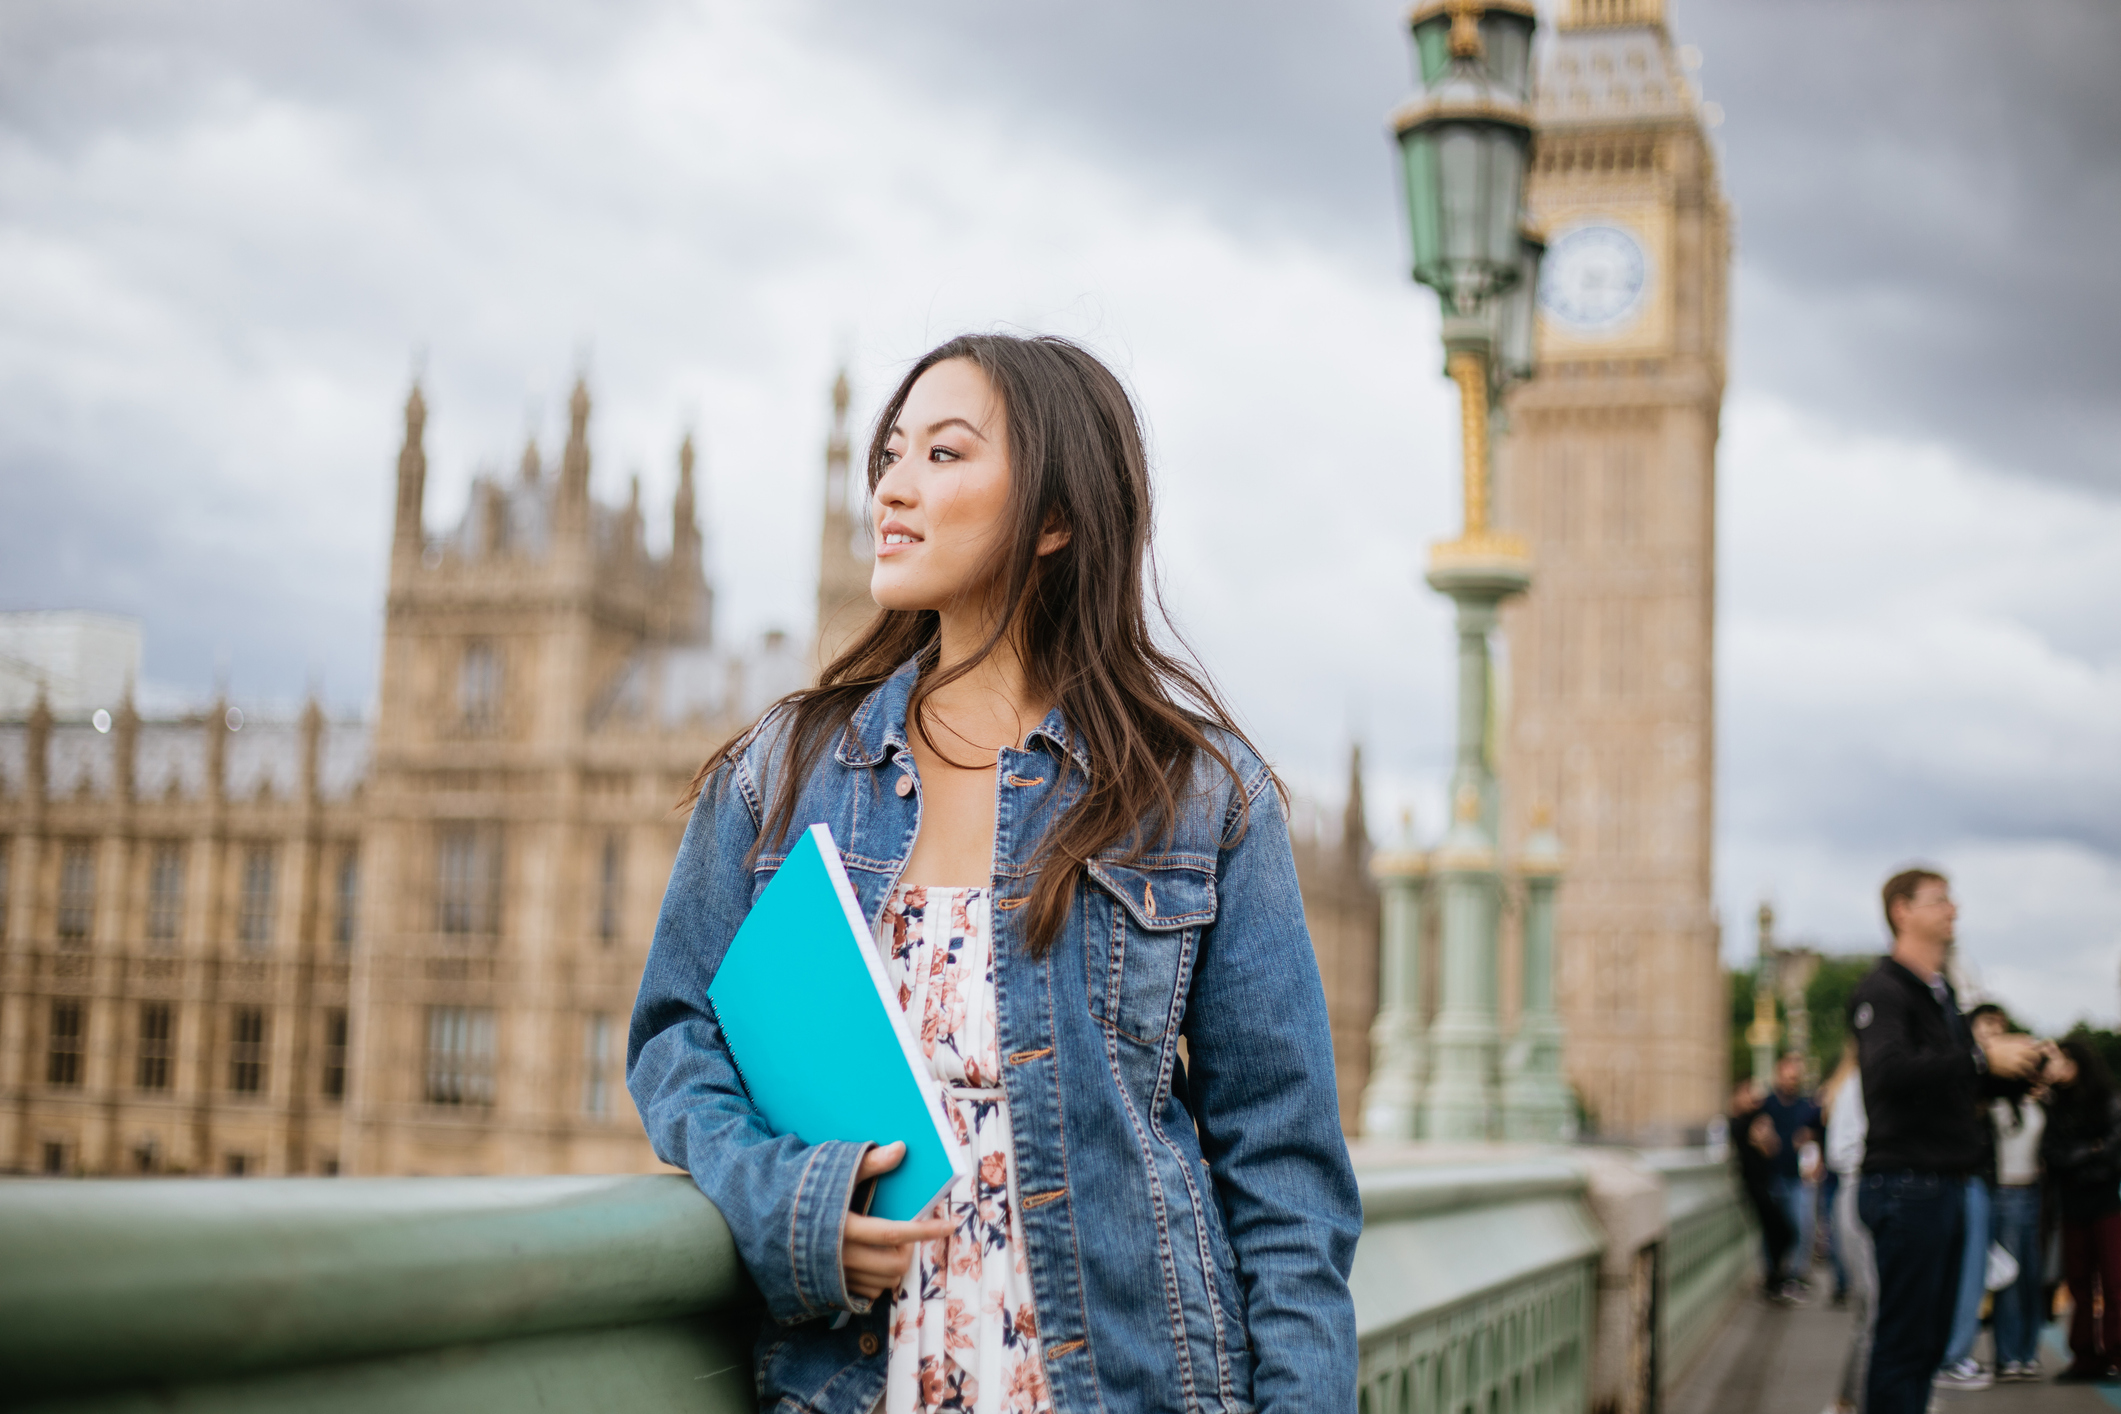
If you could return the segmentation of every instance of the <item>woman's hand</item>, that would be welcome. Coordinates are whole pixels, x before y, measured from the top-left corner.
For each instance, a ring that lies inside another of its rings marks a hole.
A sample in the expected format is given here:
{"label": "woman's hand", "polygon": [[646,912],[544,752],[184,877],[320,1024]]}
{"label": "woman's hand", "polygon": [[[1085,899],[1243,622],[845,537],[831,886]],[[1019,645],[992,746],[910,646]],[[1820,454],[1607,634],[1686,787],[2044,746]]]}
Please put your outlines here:
{"label": "woman's hand", "polygon": [[[850,1212],[843,1231],[842,1260],[846,1287],[851,1295],[873,1301],[890,1291],[907,1270],[916,1244],[945,1237],[956,1227],[950,1219],[933,1219],[902,1222],[870,1217]],[[863,1156],[856,1174],[857,1186],[897,1167],[904,1157],[905,1144],[899,1142],[871,1149]]]}

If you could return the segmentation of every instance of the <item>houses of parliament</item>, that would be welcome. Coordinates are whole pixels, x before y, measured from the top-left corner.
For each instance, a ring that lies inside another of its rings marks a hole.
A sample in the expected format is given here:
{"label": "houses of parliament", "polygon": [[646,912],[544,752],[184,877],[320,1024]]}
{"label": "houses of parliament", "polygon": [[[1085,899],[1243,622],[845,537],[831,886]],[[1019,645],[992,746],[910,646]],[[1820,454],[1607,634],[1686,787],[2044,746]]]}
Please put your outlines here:
{"label": "houses of parliament", "polygon": [[[685,816],[674,808],[703,757],[812,672],[870,613],[866,540],[852,487],[845,378],[832,389],[815,621],[808,643],[775,634],[741,647],[718,640],[697,515],[691,442],[680,447],[669,549],[648,551],[639,501],[605,506],[590,496],[590,392],[577,384],[556,466],[533,440],[513,474],[480,476],[460,523],[438,534],[424,520],[426,403],[416,386],[403,409],[377,709],[368,721],[251,719],[227,701],[171,719],[143,719],[124,695],[96,712],[38,694],[19,711],[0,703],[0,1173],[446,1174],[626,1171],[656,1166],[623,1084],[626,1022]],[[1570,853],[1557,939],[1568,1074],[1604,1133],[1672,1142],[1716,1113],[1726,1062],[1710,880],[1714,450],[1721,395],[1727,225],[1710,155],[1656,3],[1574,5],[1543,65],[1530,200],[1554,247],[1599,277],[1543,307],[1540,378],[1516,393],[1498,463],[1502,515],[1531,539],[1541,578],[1504,624],[1514,655],[1500,744],[1512,839],[1544,808]],[[1344,1122],[1357,1130],[1377,1001],[1379,916],[1356,765],[1339,829],[1294,831],[1306,909],[1331,1009]]]}

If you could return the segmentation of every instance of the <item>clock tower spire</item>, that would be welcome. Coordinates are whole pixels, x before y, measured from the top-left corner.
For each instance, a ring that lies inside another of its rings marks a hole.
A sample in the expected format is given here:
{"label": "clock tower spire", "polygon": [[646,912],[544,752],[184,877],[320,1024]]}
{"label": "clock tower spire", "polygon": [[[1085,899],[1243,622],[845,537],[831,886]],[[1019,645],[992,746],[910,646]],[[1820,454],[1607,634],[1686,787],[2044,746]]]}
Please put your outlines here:
{"label": "clock tower spire", "polygon": [[1505,730],[1506,838],[1515,849],[1532,835],[1531,804],[1553,802],[1553,827],[1572,862],[1556,911],[1554,943],[1567,1070],[1603,1132],[1632,1138],[1677,1140],[1719,1111],[1728,1056],[1712,886],[1715,453],[1724,383],[1729,221],[1698,94],[1664,24],[1662,0],[1570,0],[1535,82],[1536,141],[1526,205],[1549,242],[1541,279],[1536,379],[1509,394],[1509,435],[1498,447],[1499,518],[1530,541],[1540,589],[1504,611],[1513,657]]}

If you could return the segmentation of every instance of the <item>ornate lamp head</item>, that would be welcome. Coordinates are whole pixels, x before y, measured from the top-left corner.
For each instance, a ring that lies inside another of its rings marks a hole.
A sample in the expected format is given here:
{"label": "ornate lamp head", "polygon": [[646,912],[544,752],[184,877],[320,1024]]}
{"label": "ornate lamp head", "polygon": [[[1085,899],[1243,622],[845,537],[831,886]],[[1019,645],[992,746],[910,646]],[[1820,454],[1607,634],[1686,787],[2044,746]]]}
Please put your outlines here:
{"label": "ornate lamp head", "polygon": [[1418,7],[1409,18],[1425,91],[1391,115],[1401,150],[1415,279],[1439,291],[1449,314],[1473,315],[1489,294],[1510,287],[1519,277],[1522,186],[1531,128],[1528,100],[1530,41],[1536,17],[1526,0],[1441,0]]}

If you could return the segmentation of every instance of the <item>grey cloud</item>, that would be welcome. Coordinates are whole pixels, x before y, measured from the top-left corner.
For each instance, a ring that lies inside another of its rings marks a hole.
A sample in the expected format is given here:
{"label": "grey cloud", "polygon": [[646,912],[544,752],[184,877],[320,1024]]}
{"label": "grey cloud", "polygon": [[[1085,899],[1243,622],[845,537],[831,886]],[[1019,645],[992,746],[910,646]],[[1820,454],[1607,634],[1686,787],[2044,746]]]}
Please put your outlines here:
{"label": "grey cloud", "polygon": [[2121,491],[2121,402],[2116,397],[2110,331],[2121,322],[2121,276],[2111,255],[2121,218],[2121,92],[2112,79],[2113,56],[2121,51],[2121,10],[2103,0],[2041,0],[2037,3],[1742,4],[1681,0],[1673,24],[1705,51],[1704,89],[1727,108],[1725,176],[1738,205],[1741,258],[1736,376],[1873,431],[1959,443],[1996,468]]}
{"label": "grey cloud", "polygon": [[[1874,431],[1960,444],[2000,469],[2121,490],[2121,417],[2107,344],[2121,320],[2121,276],[2110,254],[2121,219],[2121,94],[2110,67],[2121,46],[2121,11],[2106,0],[1745,3],[1741,0],[1674,0],[1674,34],[1706,51],[1703,87],[1730,115],[1718,136],[1739,218],[1740,266],[1734,357],[1737,376]],[[1373,262],[1398,261],[1398,219],[1382,116],[1410,84],[1400,5],[1356,0],[1314,4],[1133,4],[1118,0],[991,7],[968,0],[919,0],[885,9],[839,0],[815,12],[818,42],[865,47],[912,85],[996,120],[1056,129],[1161,187],[1185,190],[1232,226],[1289,231]]]}

